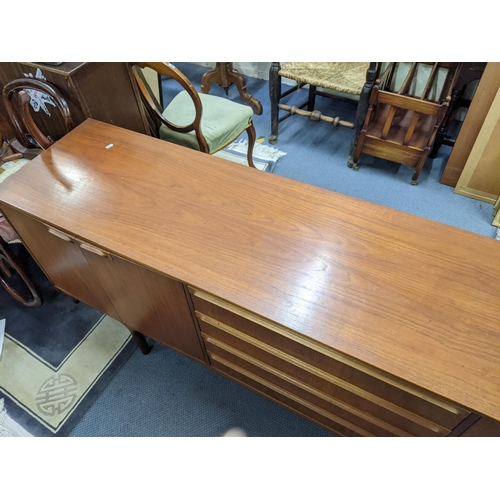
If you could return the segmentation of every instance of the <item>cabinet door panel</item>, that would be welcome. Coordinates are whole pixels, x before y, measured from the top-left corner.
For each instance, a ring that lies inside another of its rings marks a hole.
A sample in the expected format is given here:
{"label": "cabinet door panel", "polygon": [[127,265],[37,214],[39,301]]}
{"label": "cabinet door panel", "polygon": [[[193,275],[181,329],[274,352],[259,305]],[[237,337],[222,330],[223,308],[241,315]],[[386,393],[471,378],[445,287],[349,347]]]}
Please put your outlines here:
{"label": "cabinet door panel", "polygon": [[8,207],[2,207],[2,211],[14,227],[29,250],[49,278],[57,288],[96,309],[120,321],[119,317],[97,278],[79,247],[74,241],[71,236],[59,231]]}
{"label": "cabinet door panel", "polygon": [[133,263],[113,255],[108,256],[98,255],[103,252],[99,249],[93,251],[83,244],[82,250],[96,273],[122,320],[126,326],[158,341],[200,361],[205,362],[200,340],[192,317],[183,286],[180,282],[153,272]]}

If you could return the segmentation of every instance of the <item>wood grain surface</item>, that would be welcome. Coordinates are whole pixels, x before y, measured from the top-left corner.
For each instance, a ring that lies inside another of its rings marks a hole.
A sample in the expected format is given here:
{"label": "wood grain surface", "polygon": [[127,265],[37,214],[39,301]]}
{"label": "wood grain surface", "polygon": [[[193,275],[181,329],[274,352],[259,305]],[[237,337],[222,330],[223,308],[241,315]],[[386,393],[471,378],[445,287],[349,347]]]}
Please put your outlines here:
{"label": "wood grain surface", "polygon": [[205,291],[297,332],[308,339],[354,358],[482,414],[500,420],[500,248],[497,241],[462,230],[275,175],[251,169],[169,143],[89,119],[0,185],[0,205],[10,205],[92,244]]}
{"label": "wood grain surface", "polygon": [[500,85],[500,62],[489,62],[487,64],[457,138],[440,180],[441,183],[454,187],[456,186],[472,149]]}

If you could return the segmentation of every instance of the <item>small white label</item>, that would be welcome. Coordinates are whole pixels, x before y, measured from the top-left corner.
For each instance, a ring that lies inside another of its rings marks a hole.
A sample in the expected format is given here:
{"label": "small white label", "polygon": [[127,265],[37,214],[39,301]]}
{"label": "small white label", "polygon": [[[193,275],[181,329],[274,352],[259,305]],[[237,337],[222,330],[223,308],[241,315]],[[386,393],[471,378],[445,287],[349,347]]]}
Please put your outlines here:
{"label": "small white label", "polygon": [[111,149],[109,148],[113,147],[113,144],[108,144],[106,147],[106,149]]}

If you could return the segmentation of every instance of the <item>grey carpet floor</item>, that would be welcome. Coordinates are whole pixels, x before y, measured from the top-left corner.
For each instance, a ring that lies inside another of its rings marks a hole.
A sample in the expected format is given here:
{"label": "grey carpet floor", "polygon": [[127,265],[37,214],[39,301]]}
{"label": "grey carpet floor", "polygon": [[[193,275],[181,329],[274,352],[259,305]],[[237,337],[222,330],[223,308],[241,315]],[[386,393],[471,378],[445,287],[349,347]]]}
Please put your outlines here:
{"label": "grey carpet floor", "polygon": [[[232,427],[240,427],[250,436],[311,436],[332,437],[330,433],[252,392],[159,344],[154,344],[154,348],[148,356],[144,356],[137,350],[115,376],[93,405],[71,432],[70,436],[219,436]],[[453,188],[440,184],[439,180],[452,148],[443,146],[436,159],[427,161],[417,187],[410,184],[412,168],[369,157],[362,157],[359,171],[350,170],[346,165],[353,130],[322,123],[314,123],[303,117],[294,116],[280,123],[277,148],[287,153],[276,165],[273,175],[280,175],[434,220],[489,237],[495,237],[496,230],[492,225],[492,205],[454,194]],[[264,107],[263,114],[254,118],[257,135],[268,139],[270,132],[268,81],[247,77],[247,91],[259,99]],[[355,113],[355,103],[318,97],[317,108],[330,115],[353,121]],[[189,77],[196,88],[200,88],[201,77],[207,68],[185,63],[174,63]],[[166,99],[174,91],[171,80],[163,84]],[[234,86],[229,89],[229,98],[240,102],[238,93]],[[222,89],[213,84],[211,94],[224,95]],[[297,101],[303,101],[306,94],[305,90]]]}

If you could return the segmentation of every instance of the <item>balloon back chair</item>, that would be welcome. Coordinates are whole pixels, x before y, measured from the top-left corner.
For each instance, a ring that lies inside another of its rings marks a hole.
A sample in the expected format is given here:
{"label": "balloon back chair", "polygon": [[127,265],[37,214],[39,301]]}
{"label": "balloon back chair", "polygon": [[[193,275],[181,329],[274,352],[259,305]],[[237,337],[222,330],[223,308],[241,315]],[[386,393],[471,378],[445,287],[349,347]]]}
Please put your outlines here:
{"label": "balloon back chair", "polygon": [[[152,136],[212,155],[230,144],[246,130],[248,137],[248,148],[247,159],[249,166],[255,168],[252,157],[256,134],[252,120],[253,116],[253,111],[251,107],[230,101],[222,97],[198,93],[189,80],[180,70],[170,63],[164,62],[149,63],[143,62],[129,63],[141,94],[141,100],[146,112]],[[139,68],[151,68],[159,75],[174,79],[183,88],[163,110]]]}

